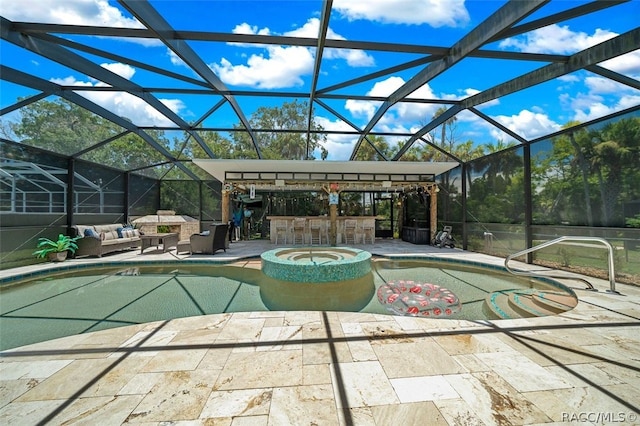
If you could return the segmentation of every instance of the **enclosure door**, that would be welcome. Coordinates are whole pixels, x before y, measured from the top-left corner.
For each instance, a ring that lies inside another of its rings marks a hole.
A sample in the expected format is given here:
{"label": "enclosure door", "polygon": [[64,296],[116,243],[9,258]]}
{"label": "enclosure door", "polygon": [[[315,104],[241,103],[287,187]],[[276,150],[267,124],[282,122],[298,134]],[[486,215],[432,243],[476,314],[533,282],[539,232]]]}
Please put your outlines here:
{"label": "enclosure door", "polygon": [[376,216],[375,225],[375,234],[376,238],[393,238],[394,222],[393,198],[392,194],[386,193],[374,193],[374,215]]}

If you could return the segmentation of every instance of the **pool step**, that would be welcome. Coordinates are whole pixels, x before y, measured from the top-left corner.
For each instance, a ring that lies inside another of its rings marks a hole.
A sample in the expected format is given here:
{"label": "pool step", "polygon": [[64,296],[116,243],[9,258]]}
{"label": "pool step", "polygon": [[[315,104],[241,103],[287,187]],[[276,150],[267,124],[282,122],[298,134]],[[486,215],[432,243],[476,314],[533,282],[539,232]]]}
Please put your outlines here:
{"label": "pool step", "polygon": [[532,289],[518,289],[501,291],[492,293],[485,298],[484,311],[490,319],[502,319],[525,318],[554,315],[570,310],[577,305],[577,299],[570,295],[564,293],[552,291],[543,291]]}

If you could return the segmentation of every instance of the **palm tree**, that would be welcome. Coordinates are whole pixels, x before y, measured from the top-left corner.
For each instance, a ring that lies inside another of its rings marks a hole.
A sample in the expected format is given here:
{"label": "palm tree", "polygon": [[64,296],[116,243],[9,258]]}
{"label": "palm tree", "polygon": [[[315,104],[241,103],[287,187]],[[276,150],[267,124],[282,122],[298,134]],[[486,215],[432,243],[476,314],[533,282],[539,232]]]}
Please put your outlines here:
{"label": "palm tree", "polygon": [[[576,152],[576,158],[578,166],[581,172],[581,175],[585,200],[585,206],[588,226],[594,226],[592,209],[591,208],[591,198],[588,177],[589,179],[589,171],[590,167],[584,152],[583,145],[585,145],[585,149],[589,150],[591,142],[586,138],[587,134],[584,130],[579,130],[578,140],[576,137],[576,132],[572,132],[568,133],[568,137],[569,141]],[[569,122],[564,127],[566,128],[577,125],[579,122]]]}
{"label": "palm tree", "polygon": [[[440,140],[439,147],[448,152],[452,152],[456,137],[455,132],[455,128],[457,120],[457,117],[454,116],[442,123],[441,128]],[[449,109],[443,106],[437,109],[432,118],[434,120]],[[436,154],[436,159],[442,156],[442,154]],[[436,138],[432,136],[432,140],[436,140]],[[450,135],[447,138],[447,133]]]}
{"label": "palm tree", "polygon": [[627,169],[634,170],[640,161],[640,118],[629,118],[605,125],[601,130],[590,132],[591,140],[594,144],[592,154],[591,163],[597,175],[601,196],[603,219],[603,225],[608,226],[614,225],[615,208],[618,204],[617,202],[623,188],[623,176]]}

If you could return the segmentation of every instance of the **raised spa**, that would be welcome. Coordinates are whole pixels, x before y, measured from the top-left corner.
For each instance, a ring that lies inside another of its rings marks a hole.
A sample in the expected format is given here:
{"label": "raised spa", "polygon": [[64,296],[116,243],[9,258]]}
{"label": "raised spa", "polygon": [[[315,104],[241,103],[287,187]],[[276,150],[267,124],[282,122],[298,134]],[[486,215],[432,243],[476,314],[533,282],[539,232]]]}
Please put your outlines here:
{"label": "raised spa", "polygon": [[358,249],[346,247],[339,248],[284,248],[276,249],[265,252],[261,255],[263,274],[275,279],[294,282],[311,283],[335,282],[359,278],[371,272],[371,253]]}

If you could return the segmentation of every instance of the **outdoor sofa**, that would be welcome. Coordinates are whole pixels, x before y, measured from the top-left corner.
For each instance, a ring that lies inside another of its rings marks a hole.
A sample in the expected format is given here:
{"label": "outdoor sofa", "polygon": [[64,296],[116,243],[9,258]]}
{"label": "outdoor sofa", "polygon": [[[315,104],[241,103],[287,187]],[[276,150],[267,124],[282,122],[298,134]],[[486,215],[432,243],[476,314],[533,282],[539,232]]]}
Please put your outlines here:
{"label": "outdoor sofa", "polygon": [[82,236],[77,241],[78,248],[75,254],[76,257],[83,256],[95,256],[100,257],[105,254],[113,252],[137,248],[141,247],[141,240],[139,231],[135,229],[118,224],[106,224],[102,225],[76,225],[71,228],[71,237]]}

